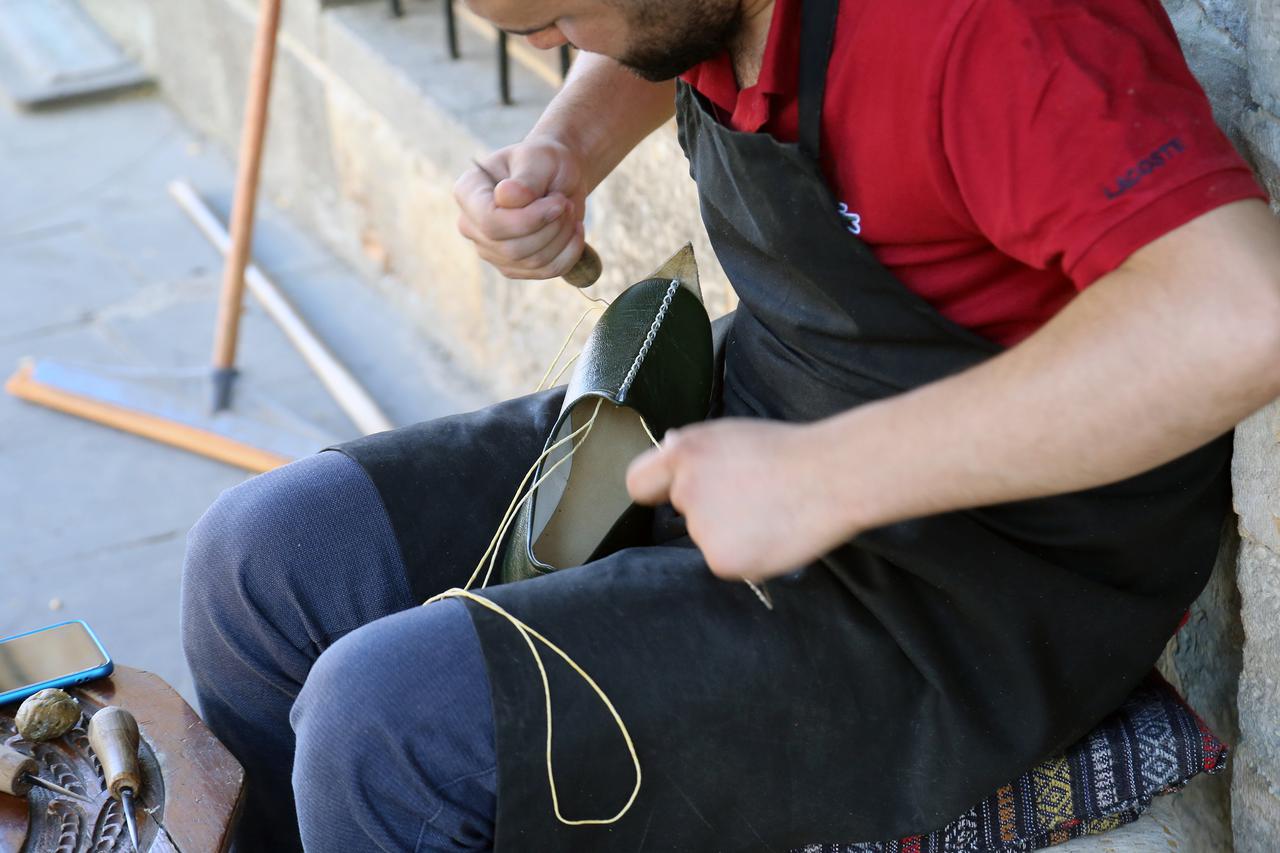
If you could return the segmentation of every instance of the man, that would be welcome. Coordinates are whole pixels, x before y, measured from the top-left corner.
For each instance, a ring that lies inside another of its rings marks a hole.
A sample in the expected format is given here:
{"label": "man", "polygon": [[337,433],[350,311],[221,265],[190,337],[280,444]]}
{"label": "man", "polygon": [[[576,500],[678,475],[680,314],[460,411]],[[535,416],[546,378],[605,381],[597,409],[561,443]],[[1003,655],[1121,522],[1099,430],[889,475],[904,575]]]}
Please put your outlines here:
{"label": "man", "polygon": [[[522,635],[474,601],[412,605],[465,580],[560,408],[556,391],[362,440],[250,481],[222,497],[192,532],[184,586],[184,635],[204,714],[249,770],[250,793],[239,841],[242,849],[297,849],[290,779],[307,850],[788,850],[809,842],[868,841],[935,829],[1001,784],[1082,735],[1138,683],[1205,582],[1228,501],[1228,429],[1280,391],[1280,232],[1249,172],[1217,130],[1156,0],[928,0],[915,6],[848,0],[471,0],[476,12],[541,48],[571,42],[583,51],[568,82],[525,141],[497,152],[457,182],[461,232],[509,278],[548,278],[566,271],[582,251],[585,198],[638,141],[676,111],[712,242],[741,300],[728,336],[717,419],[677,431],[631,465],[627,487],[638,502],[673,505],[688,529],[584,566],[486,590],[484,595],[564,648],[612,699],[640,758],[638,779],[616,724],[571,671],[548,664],[556,741],[548,743],[541,682]],[[716,580],[768,579],[775,609],[764,610],[744,584]]]}

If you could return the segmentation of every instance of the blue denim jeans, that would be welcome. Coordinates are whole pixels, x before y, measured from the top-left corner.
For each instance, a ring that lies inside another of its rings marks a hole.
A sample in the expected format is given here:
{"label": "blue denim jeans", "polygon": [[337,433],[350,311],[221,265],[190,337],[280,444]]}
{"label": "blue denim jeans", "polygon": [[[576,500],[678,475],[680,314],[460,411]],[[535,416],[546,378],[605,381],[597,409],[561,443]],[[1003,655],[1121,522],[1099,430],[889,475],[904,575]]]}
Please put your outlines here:
{"label": "blue denim jeans", "polygon": [[[247,799],[235,840],[236,853],[306,851],[451,851],[491,849],[496,797],[496,758],[488,679],[475,630],[462,603],[453,599],[418,608],[412,598],[400,551],[378,494],[360,466],[339,452],[324,452],[252,479],[224,493],[190,531],[182,587],[182,635],[203,718],[247,770]],[[462,578],[440,578],[439,589],[461,585]]]}

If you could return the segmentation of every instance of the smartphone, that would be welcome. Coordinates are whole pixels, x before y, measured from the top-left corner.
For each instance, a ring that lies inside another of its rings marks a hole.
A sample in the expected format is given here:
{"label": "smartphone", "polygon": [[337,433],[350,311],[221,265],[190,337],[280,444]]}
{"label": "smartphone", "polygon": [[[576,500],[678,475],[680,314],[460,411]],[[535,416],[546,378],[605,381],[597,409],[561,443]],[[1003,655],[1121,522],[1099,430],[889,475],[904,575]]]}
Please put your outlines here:
{"label": "smartphone", "polygon": [[71,686],[109,675],[113,669],[113,662],[101,643],[85,622],[73,620],[0,639],[0,705],[20,700],[45,688]]}

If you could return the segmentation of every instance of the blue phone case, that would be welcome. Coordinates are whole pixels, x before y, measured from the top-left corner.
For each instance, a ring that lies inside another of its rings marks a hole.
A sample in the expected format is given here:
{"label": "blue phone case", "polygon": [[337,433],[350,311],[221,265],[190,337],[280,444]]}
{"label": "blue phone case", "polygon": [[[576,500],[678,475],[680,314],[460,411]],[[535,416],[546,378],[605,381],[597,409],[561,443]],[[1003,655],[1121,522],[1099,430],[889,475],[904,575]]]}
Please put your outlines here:
{"label": "blue phone case", "polygon": [[23,699],[46,688],[65,688],[110,675],[114,667],[113,661],[92,629],[82,620],[69,620],[0,639],[0,643],[19,638],[47,631],[70,624],[80,624],[105,658],[105,663],[96,667],[62,676],[39,683],[0,694],[0,706]]}

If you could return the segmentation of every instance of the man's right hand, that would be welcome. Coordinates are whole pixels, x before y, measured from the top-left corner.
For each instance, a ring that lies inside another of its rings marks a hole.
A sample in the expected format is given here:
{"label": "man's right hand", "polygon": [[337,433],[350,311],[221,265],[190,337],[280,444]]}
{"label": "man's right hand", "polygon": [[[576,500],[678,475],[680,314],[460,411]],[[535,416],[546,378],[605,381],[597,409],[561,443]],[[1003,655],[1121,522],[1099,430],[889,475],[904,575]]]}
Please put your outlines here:
{"label": "man's right hand", "polygon": [[455,184],[454,195],[462,211],[457,224],[460,233],[474,243],[480,257],[511,279],[547,279],[562,275],[576,263],[585,245],[583,226],[587,188],[579,159],[568,147],[550,138],[532,138],[502,149],[479,161],[482,168],[471,168]]}

